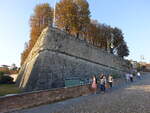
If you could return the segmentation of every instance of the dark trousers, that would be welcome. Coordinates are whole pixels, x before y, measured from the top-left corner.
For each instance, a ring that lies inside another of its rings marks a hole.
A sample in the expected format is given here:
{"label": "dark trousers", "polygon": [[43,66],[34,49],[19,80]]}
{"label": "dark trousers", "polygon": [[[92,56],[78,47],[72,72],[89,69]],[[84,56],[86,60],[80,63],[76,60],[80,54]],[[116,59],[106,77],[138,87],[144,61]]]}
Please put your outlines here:
{"label": "dark trousers", "polygon": [[133,82],[133,77],[130,77],[130,81]]}
{"label": "dark trousers", "polygon": [[104,84],[100,84],[100,88],[102,92],[103,90],[105,93],[105,85]]}
{"label": "dark trousers", "polygon": [[108,82],[111,89],[112,85],[112,82]]}

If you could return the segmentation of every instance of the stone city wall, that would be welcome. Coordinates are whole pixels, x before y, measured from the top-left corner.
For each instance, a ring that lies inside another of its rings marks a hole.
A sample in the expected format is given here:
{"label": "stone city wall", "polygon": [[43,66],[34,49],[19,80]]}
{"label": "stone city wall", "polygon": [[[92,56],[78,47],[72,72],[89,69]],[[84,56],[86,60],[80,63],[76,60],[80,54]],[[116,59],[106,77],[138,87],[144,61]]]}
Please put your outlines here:
{"label": "stone city wall", "polygon": [[24,64],[21,68],[17,81],[18,86],[26,91],[29,91],[45,89],[61,87],[64,87],[64,80],[65,78],[74,77],[78,77],[84,79],[89,78],[93,75],[98,75],[99,73],[112,74],[122,74],[126,71],[128,71],[127,64],[127,62],[121,58],[106,52],[85,42],[85,41],[78,39],[64,32],[54,28],[47,28],[43,30],[43,31],[37,42],[30,53]]}

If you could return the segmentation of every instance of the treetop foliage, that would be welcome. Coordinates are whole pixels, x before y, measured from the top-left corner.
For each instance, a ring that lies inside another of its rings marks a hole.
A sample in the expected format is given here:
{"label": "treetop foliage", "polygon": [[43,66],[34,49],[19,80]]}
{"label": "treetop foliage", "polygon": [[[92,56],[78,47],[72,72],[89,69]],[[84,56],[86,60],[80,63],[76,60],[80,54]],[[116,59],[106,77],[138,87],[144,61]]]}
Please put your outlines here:
{"label": "treetop foliage", "polygon": [[[93,20],[90,18],[90,14],[89,5],[87,1],[88,0],[60,0],[60,2],[56,4],[55,23],[56,27],[67,32],[72,35],[74,35],[78,38],[81,37],[85,40],[93,45],[103,49],[110,52],[111,53],[119,56],[120,57],[128,56],[129,54],[129,50],[126,42],[125,41],[123,32],[119,28],[115,27],[114,28],[108,25],[99,23],[97,20]],[[48,3],[43,3],[45,4],[40,4],[35,7],[33,15],[30,18],[30,28],[31,26],[30,38],[29,42],[25,44],[25,49],[21,55],[21,65],[23,64],[28,55],[35,44],[43,29],[48,26],[52,26],[53,18],[53,14],[54,8],[50,7]]]}
{"label": "treetop foliage", "polygon": [[41,33],[44,28],[48,26],[52,26],[53,14],[53,10],[49,5],[48,3],[43,3],[45,4],[40,4],[35,7],[33,15],[30,18],[30,22],[29,20],[31,29],[30,32],[30,39],[28,43],[25,43],[25,48],[22,54],[21,55],[21,65],[22,65],[32,49]]}

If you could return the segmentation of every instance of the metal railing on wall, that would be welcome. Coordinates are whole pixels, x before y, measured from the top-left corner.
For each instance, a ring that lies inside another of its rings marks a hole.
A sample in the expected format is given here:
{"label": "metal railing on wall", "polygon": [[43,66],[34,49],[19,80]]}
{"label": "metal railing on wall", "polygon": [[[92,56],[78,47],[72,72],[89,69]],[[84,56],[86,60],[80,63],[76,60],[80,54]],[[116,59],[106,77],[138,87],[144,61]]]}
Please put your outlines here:
{"label": "metal railing on wall", "polygon": [[70,87],[82,85],[90,84],[91,82],[92,81],[88,78],[82,79],[78,77],[70,77],[72,78],[68,78],[64,79],[65,85],[65,87]]}

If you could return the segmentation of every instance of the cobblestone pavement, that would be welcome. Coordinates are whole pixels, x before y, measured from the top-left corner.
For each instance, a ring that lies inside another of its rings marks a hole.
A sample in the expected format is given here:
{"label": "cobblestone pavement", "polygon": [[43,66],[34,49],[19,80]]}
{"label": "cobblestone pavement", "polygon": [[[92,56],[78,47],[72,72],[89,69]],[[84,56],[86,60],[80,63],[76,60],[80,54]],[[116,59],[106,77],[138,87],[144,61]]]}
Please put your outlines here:
{"label": "cobblestone pavement", "polygon": [[95,94],[67,100],[62,102],[58,102],[53,104],[45,105],[33,108],[23,110],[14,112],[12,113],[150,113],[150,73],[149,75],[145,75],[143,79],[142,80],[134,81],[134,83],[123,84],[122,86],[113,88],[114,89],[107,90],[106,93]]}

